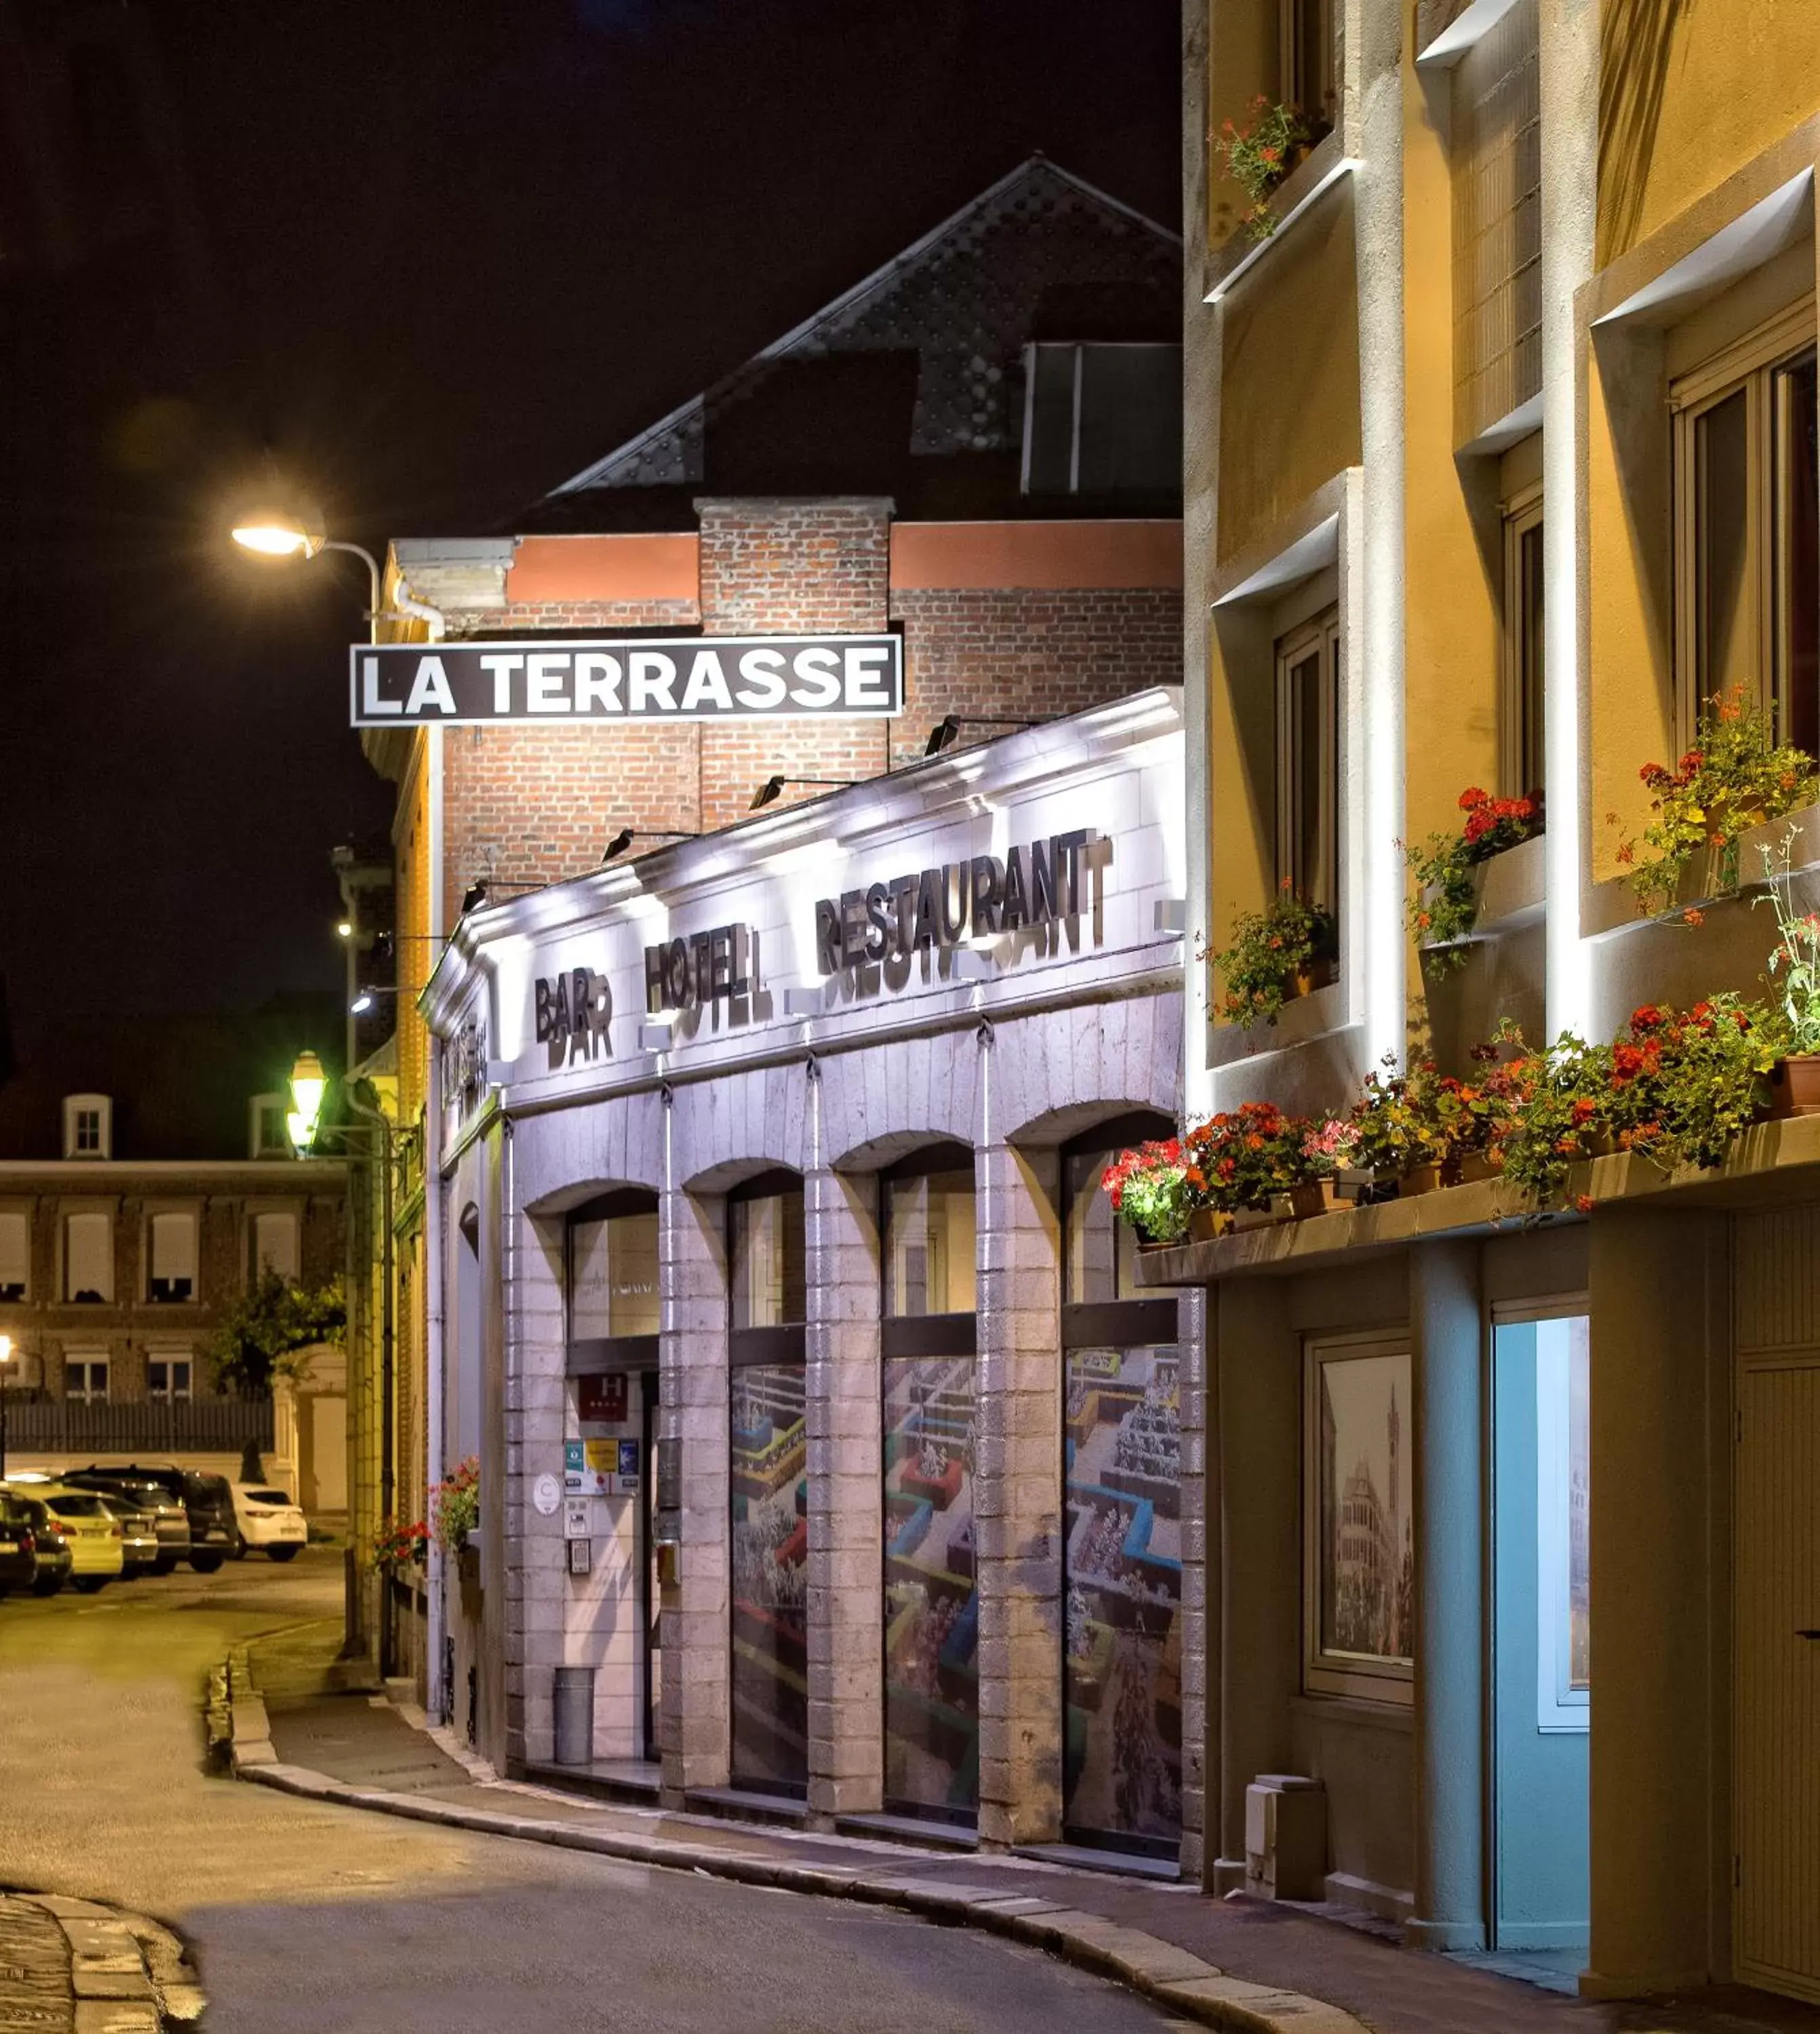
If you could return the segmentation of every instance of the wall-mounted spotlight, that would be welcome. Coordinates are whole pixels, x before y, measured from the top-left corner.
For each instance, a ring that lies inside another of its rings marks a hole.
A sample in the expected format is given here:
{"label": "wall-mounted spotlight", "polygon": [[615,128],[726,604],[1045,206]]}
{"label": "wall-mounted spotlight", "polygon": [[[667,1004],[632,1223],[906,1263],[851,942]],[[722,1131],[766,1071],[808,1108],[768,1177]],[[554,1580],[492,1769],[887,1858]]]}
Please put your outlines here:
{"label": "wall-mounted spotlight", "polygon": [[780,775],[772,776],[760,786],[752,798],[749,809],[757,811],[778,801],[786,788],[809,786],[825,788],[850,788],[856,779],[831,779],[788,777]]}
{"label": "wall-mounted spotlight", "polygon": [[627,827],[614,835],[606,846],[602,858],[603,865],[625,852],[636,839],[696,839],[703,837],[699,831],[662,829],[635,829]]}
{"label": "wall-mounted spotlight", "polygon": [[387,985],[362,986],[349,1005],[350,1014],[357,1016],[366,1015],[373,1008],[377,999],[385,996],[396,996],[400,993],[400,988]]}
{"label": "wall-mounted spotlight", "polygon": [[1048,723],[1053,716],[1020,719],[948,715],[931,730],[925,750],[925,758],[937,756],[957,743],[963,727],[981,726],[1018,730]]}

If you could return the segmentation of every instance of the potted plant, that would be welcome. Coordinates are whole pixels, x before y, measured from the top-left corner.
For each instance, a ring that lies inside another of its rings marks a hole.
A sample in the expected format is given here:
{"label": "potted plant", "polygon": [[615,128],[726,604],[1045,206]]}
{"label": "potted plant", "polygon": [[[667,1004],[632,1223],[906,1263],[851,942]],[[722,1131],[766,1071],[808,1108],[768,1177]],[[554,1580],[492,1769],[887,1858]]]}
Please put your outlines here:
{"label": "potted plant", "polygon": [[1139,1248],[1163,1248],[1180,1243],[1187,1234],[1196,1189],[1180,1139],[1150,1140],[1138,1147],[1123,1150],[1102,1174],[1101,1184],[1116,1217],[1136,1231]]}
{"label": "potted plant", "polygon": [[1783,1034],[1774,1013],[1728,992],[1679,1013],[1667,1006],[1646,1004],[1634,1011],[1609,1050],[1609,1117],[1621,1148],[1640,1152],[1665,1171],[1685,1164],[1709,1169],[1723,1162],[1733,1138],[1767,1112],[1769,1071],[1782,1053]]}
{"label": "potted plant", "polygon": [[1249,1101],[1190,1128],[1186,1140],[1190,1159],[1206,1184],[1204,1213],[1217,1219],[1202,1225],[1217,1234],[1223,1227],[1244,1228],[1282,1218],[1289,1210],[1277,1204],[1308,1172],[1301,1149],[1308,1125],[1300,1120],[1287,1116],[1272,1101]]}
{"label": "potted plant", "polygon": [[1492,1121],[1487,1151],[1506,1180],[1537,1209],[1559,1198],[1566,1188],[1571,1165],[1597,1154],[1611,1137],[1604,1107],[1609,1098],[1609,1048],[1589,1046],[1571,1034],[1563,1034],[1551,1048],[1531,1049],[1515,1025],[1506,1020],[1492,1044],[1477,1049],[1488,1064],[1482,1086],[1491,1099]]}
{"label": "potted plant", "polygon": [[1707,891],[1728,894],[1738,888],[1736,842],[1747,829],[1783,816],[1820,797],[1814,760],[1797,748],[1773,743],[1768,720],[1756,703],[1740,689],[1709,700],[1701,708],[1694,742],[1673,770],[1652,762],[1639,771],[1656,816],[1642,832],[1642,844],[1650,854],[1638,861],[1638,843],[1627,839],[1619,843],[1616,858],[1630,869],[1630,880],[1643,910],[1660,912],[1676,904],[1683,878],[1698,854],[1709,855]]}
{"label": "potted plant", "polygon": [[430,1533],[428,1524],[421,1522],[405,1526],[388,1517],[382,1520],[376,1530],[371,1560],[374,1569],[385,1571],[407,1565],[422,1565],[426,1556]]}
{"label": "potted plant", "polygon": [[1392,1184],[1400,1195],[1422,1193],[1441,1186],[1450,1149],[1440,1113],[1440,1077],[1432,1060],[1416,1060],[1407,1071],[1398,1071],[1394,1056],[1387,1054],[1383,1070],[1367,1075],[1364,1094],[1353,1113],[1360,1163],[1370,1168],[1382,1185]]}
{"label": "potted plant", "polygon": [[464,1610],[471,1616],[478,1613],[479,1588],[478,1548],[472,1543],[479,1527],[479,1465],[477,1457],[467,1457],[431,1491],[430,1531],[444,1552],[456,1556]]}
{"label": "potted plant", "polygon": [[1465,817],[1458,833],[1432,835],[1424,847],[1408,850],[1408,859],[1419,888],[1408,905],[1410,927],[1431,966],[1442,971],[1464,965],[1465,944],[1473,929],[1480,906],[1484,865],[1495,856],[1540,834],[1543,828],[1541,794],[1497,799],[1474,786],[1461,794],[1458,804]]}
{"label": "potted plant", "polygon": [[1285,1003],[1332,981],[1337,949],[1335,927],[1330,914],[1299,898],[1286,884],[1266,910],[1240,914],[1234,924],[1232,944],[1214,956],[1222,986],[1222,1012],[1229,1021],[1242,1024],[1274,1023]]}
{"label": "potted plant", "polygon": [[1272,101],[1266,94],[1254,98],[1244,126],[1225,119],[1214,144],[1225,159],[1227,171],[1245,193],[1249,204],[1243,221],[1253,239],[1268,239],[1277,225],[1270,208],[1269,198],[1307,156],[1316,141],[1328,131],[1328,123],[1311,117],[1297,105]]}
{"label": "potted plant", "polygon": [[1790,827],[1776,849],[1762,848],[1767,892],[1754,903],[1770,903],[1776,915],[1778,939],[1767,960],[1766,981],[1779,1004],[1784,1034],[1783,1053],[1769,1071],[1772,1114],[1781,1116],[1820,1113],[1820,914],[1797,912],[1792,894],[1792,860],[1796,830]]}
{"label": "potted plant", "polygon": [[1351,1117],[1327,1117],[1304,1126],[1300,1154],[1305,1173],[1289,1188],[1292,1214],[1299,1220],[1336,1210],[1350,1203],[1342,1188],[1339,1174],[1355,1169],[1360,1163],[1360,1134]]}

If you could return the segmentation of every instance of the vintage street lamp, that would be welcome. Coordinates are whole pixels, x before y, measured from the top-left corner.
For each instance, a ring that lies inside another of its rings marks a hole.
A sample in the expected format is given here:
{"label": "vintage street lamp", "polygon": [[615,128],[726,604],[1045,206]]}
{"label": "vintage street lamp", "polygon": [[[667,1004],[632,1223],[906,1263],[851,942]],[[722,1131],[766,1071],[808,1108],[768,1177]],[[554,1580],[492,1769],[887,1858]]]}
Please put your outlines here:
{"label": "vintage street lamp", "polygon": [[292,1144],[300,1158],[306,1154],[314,1143],[328,1084],[324,1068],[314,1051],[306,1049],[299,1053],[291,1073],[289,1084],[293,1107],[287,1116],[287,1129]]}
{"label": "vintage street lamp", "polygon": [[7,1436],[6,1433],[8,1374],[13,1353],[13,1342],[9,1336],[0,1333],[0,1480],[4,1480],[6,1470]]}
{"label": "vintage street lamp", "polygon": [[[384,610],[381,567],[371,552],[358,544],[327,536],[320,513],[310,509],[301,513],[267,505],[250,509],[235,520],[231,533],[235,542],[250,554],[275,560],[309,560],[325,552],[340,552],[358,557],[366,566],[370,584],[370,603],[366,614],[371,640],[377,641],[377,624]],[[412,609],[426,615],[433,610]]]}

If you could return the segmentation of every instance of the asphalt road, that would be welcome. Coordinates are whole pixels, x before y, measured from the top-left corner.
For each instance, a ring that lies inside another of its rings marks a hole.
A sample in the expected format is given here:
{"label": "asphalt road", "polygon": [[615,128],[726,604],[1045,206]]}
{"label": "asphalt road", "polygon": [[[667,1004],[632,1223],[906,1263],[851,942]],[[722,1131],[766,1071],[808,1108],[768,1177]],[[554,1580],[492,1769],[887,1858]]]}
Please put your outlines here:
{"label": "asphalt road", "polygon": [[234,1642],[340,1619],[340,1553],[313,1548],[287,1568],[254,1557],[206,1578],[179,1574],[109,1587],[96,1597],[0,1601],[0,1885],[107,1900],[155,1916],[190,1940],[210,1998],[209,2034],[588,2034],[595,2029],[689,2034],[1055,2034],[1059,2028],[1131,2034],[1178,2025],[1135,1997],[1019,1946],[885,1911],[640,1867],[309,1803],[204,1773],[200,1706],[203,1677]]}

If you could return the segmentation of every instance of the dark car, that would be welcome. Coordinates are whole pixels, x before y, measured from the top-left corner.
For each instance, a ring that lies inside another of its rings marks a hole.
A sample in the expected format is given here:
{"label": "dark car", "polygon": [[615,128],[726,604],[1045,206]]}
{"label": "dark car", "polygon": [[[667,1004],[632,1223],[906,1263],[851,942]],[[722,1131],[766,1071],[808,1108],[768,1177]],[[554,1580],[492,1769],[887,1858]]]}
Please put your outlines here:
{"label": "dark car", "polygon": [[12,1591],[28,1591],[36,1582],[37,1571],[34,1555],[36,1535],[22,1503],[5,1492],[0,1492],[0,1597]]}
{"label": "dark car", "polygon": [[94,1465],[69,1478],[91,1488],[91,1479],[154,1484],[184,1506],[189,1529],[188,1562],[197,1574],[213,1574],[235,1547],[237,1533],[231,1488],[226,1477],[172,1466],[130,1464],[117,1469]]}
{"label": "dark car", "polygon": [[21,1518],[32,1543],[29,1551],[32,1571],[28,1585],[35,1596],[54,1596],[69,1577],[73,1559],[69,1544],[54,1531],[51,1514],[42,1501],[15,1489],[0,1492],[0,1495],[11,1512]]}
{"label": "dark car", "polygon": [[[156,1543],[155,1554],[148,1564],[159,1574],[169,1574],[181,1560],[188,1559],[191,1549],[190,1523],[184,1498],[143,1471],[92,1469],[68,1472],[62,1480],[72,1486],[92,1490],[117,1510],[116,1495],[130,1508],[150,1514]],[[137,1554],[129,1548],[129,1566],[139,1566]]]}

